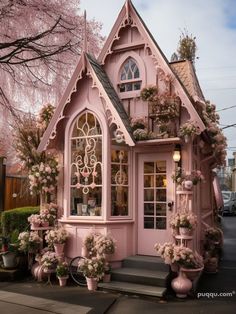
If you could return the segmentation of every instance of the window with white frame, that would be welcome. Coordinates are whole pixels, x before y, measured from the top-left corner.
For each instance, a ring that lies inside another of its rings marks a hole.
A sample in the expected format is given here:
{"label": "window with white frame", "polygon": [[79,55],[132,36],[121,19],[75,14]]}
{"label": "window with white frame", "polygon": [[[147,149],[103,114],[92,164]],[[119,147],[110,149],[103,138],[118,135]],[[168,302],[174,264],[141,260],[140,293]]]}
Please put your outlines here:
{"label": "window with white frame", "polygon": [[129,207],[129,165],[128,160],[129,155],[127,150],[120,148],[118,149],[112,146],[111,155],[111,216],[127,216],[129,213],[128,209]]}
{"label": "window with white frame", "polygon": [[133,58],[129,57],[124,63],[121,68],[120,73],[120,77],[119,90],[121,93],[125,92],[129,92],[139,90],[141,89],[141,85],[140,72],[136,62]]}
{"label": "window with white frame", "polygon": [[77,118],[76,119],[73,125],[70,140],[70,201],[71,215],[84,216],[101,216],[102,198],[102,132],[100,124],[95,115],[92,112],[86,111]]}

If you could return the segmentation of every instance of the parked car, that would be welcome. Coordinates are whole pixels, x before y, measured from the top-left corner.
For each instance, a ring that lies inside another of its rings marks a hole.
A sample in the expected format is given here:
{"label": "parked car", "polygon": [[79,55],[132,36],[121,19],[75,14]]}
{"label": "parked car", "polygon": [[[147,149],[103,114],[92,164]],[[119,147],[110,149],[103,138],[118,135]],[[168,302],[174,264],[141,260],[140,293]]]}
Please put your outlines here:
{"label": "parked car", "polygon": [[224,206],[222,210],[222,217],[225,213],[226,214],[236,215],[236,192],[228,191],[222,191],[223,200],[224,204]]}

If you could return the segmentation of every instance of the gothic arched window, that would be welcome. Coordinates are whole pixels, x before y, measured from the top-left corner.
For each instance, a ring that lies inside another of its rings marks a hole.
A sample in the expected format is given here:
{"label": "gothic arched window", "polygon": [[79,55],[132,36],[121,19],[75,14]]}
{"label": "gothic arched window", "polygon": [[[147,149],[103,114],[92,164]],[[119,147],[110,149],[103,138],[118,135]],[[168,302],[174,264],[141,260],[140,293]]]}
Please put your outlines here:
{"label": "gothic arched window", "polygon": [[141,85],[140,72],[136,62],[133,58],[132,59],[131,57],[127,59],[122,66],[120,73],[120,82],[119,86],[120,92],[128,92],[132,91],[139,90],[141,89]]}

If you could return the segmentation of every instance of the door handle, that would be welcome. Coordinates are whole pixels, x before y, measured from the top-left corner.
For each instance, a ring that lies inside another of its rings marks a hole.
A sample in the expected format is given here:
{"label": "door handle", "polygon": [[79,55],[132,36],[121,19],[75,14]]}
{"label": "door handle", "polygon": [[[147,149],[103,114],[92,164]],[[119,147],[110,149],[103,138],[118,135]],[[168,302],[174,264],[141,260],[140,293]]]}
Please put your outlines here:
{"label": "door handle", "polygon": [[167,206],[168,206],[169,211],[172,211],[174,203],[173,201],[169,202],[168,202]]}

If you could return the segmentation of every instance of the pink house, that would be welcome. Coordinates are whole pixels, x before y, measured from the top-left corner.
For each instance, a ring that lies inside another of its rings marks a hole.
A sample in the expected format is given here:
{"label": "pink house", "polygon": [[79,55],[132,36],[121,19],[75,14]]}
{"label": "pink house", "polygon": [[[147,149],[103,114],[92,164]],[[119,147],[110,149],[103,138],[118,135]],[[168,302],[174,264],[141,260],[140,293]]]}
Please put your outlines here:
{"label": "pink house", "polygon": [[[213,225],[217,206],[221,200],[217,196],[218,186],[212,169],[222,161],[222,154],[215,149],[205,114],[207,110],[207,104],[201,91],[193,64],[186,60],[169,62],[159,47],[131,2],[127,0],[121,10],[100,54],[97,59],[84,51],[81,57],[40,145],[38,150],[55,149],[58,153],[62,167],[57,192],[57,201],[63,212],[60,221],[71,235],[66,255],[72,257],[80,254],[83,239],[92,227],[105,234],[111,233],[117,242],[117,250],[112,260],[118,263],[129,255],[144,255],[155,256],[154,244],[173,240],[169,223],[171,214],[182,209],[193,211],[197,215],[198,223],[191,245],[194,249],[201,250],[202,235],[205,228]],[[199,169],[205,177],[205,183],[196,184],[191,192],[179,191],[171,177],[178,163],[186,173]],[[180,127],[190,121],[198,131],[188,138],[179,136]],[[146,87],[146,94],[152,86],[154,101],[140,92]]]}

